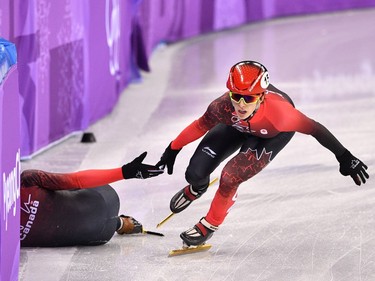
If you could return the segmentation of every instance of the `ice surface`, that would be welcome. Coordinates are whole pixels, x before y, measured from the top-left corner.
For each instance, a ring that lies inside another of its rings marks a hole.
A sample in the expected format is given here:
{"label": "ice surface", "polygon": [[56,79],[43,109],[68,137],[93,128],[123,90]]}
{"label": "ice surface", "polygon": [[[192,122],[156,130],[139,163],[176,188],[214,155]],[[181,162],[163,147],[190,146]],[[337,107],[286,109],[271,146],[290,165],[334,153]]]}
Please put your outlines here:
{"label": "ice surface", "polygon": [[[23,169],[38,168],[58,172],[65,172],[91,168],[108,168],[122,165],[147,150],[146,162],[156,163],[167,145],[180,131],[203,113],[210,101],[224,92],[227,73],[231,65],[240,60],[248,59],[262,61],[269,70],[272,83],[290,95],[299,109],[329,128],[342,143],[369,166],[370,181],[365,186],[357,187],[350,178],[340,176],[335,157],[309,136],[297,134],[288,145],[262,173],[240,186],[238,201],[224,223],[209,242],[214,246],[208,251],[191,255],[168,258],[168,251],[181,245],[179,233],[191,227],[207,212],[217,184],[185,211],[173,217],[158,230],[164,233],[165,237],[143,235],[126,237],[115,235],[107,245],[93,247],[43,248],[21,248],[20,279],[25,281],[56,280],[146,280],[150,281],[191,280],[338,280],[342,281],[375,280],[375,191],[374,187],[375,91],[375,42],[374,37],[375,9],[314,16],[287,18],[245,26],[238,29],[212,34],[158,49],[151,59],[151,73],[145,74],[143,83],[132,85],[125,90],[118,105],[110,115],[87,129],[95,134],[97,143],[80,144],[80,135],[76,135],[21,165]],[[165,175],[144,181],[130,180],[113,184],[121,199],[121,213],[134,216],[149,230],[156,230],[156,226],[169,212],[169,200],[185,183],[184,174],[188,161],[198,141],[184,148],[178,156],[173,176]],[[212,175],[220,176],[220,166]]]}

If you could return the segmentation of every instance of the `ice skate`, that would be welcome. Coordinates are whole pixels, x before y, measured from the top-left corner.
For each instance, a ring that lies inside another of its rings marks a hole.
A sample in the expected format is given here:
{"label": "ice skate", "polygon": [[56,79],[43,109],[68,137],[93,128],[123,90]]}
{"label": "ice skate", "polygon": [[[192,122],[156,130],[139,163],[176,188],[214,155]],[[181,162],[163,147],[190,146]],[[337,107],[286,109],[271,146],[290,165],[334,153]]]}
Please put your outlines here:
{"label": "ice skate", "polygon": [[211,238],[213,234],[218,228],[219,227],[214,226],[208,222],[207,222],[205,218],[202,218],[197,224],[190,229],[186,231],[181,233],[180,236],[186,245],[191,246],[196,246],[204,244],[207,240]]}
{"label": "ice skate", "polygon": [[203,217],[195,226],[188,230],[180,234],[181,239],[183,240],[183,244],[182,248],[170,251],[169,256],[173,256],[186,254],[199,252],[208,250],[212,247],[211,244],[206,244],[206,241],[212,237],[214,231],[215,231],[219,228],[212,225],[205,220]]}
{"label": "ice skate", "polygon": [[[158,223],[156,227],[157,227],[157,228],[161,226],[171,218],[176,212],[173,212],[173,210],[170,214],[159,223]],[[215,178],[209,183],[208,187],[209,187],[214,184],[214,183],[218,181],[218,178],[217,177]],[[183,189],[172,198],[171,203],[172,205],[172,201],[174,197],[175,197],[183,191],[185,189]],[[187,204],[184,209],[188,206]],[[190,201],[189,205],[191,203]],[[172,207],[171,208],[172,210]]]}
{"label": "ice skate", "polygon": [[182,189],[173,196],[170,202],[170,210],[174,213],[178,213],[186,209],[192,202],[200,197],[207,189],[202,190],[197,192],[193,190],[192,185],[188,185]]}
{"label": "ice skate", "polygon": [[182,248],[171,250],[169,253],[169,257],[175,256],[188,254],[200,252],[207,251],[213,246],[209,244],[204,244],[196,246],[187,246],[184,242]]}

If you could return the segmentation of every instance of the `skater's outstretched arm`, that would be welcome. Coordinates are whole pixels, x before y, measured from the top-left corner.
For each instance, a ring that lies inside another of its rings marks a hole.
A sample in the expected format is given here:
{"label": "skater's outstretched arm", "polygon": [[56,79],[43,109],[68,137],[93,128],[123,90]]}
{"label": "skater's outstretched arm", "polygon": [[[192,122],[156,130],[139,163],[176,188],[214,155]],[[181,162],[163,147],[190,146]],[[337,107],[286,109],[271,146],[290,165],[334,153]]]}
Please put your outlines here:
{"label": "skater's outstretched arm", "polygon": [[110,169],[106,169],[86,170],[70,173],[52,173],[40,170],[26,170],[21,175],[21,185],[24,187],[38,186],[46,189],[57,190],[92,188],[108,184],[119,180],[135,178],[144,179],[156,176],[164,172],[155,166],[141,163],[148,153],[145,152],[131,162],[121,167]]}
{"label": "skater's outstretched arm", "polygon": [[346,176],[350,176],[357,185],[364,184],[369,177],[368,173],[366,171],[368,167],[360,160],[356,157],[352,155],[350,151],[344,147],[328,129],[320,123],[316,122],[315,130],[312,134],[313,138],[314,136],[320,144],[330,150],[336,157],[340,165],[339,171],[342,175]]}

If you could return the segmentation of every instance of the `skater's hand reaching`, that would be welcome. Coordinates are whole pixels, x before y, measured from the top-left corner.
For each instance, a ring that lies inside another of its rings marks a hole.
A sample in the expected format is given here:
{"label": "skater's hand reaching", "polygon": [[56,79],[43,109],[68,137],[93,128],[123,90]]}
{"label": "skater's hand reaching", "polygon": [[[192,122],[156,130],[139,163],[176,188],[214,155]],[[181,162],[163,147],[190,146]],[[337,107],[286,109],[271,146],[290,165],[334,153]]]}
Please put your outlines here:
{"label": "skater's hand reaching", "polygon": [[339,170],[342,175],[347,176],[351,176],[355,183],[358,185],[364,184],[369,177],[369,176],[366,170],[367,170],[367,166],[360,160],[354,156],[347,150],[346,150],[342,156],[336,157],[340,164],[340,166]]}
{"label": "skater's hand reaching", "polygon": [[159,168],[160,169],[164,169],[166,165],[167,166],[167,170],[170,175],[173,173],[173,168],[177,154],[179,153],[181,149],[177,150],[172,149],[171,146],[171,142],[167,148],[166,148],[164,153],[162,155],[160,160],[155,166]]}
{"label": "skater's hand reaching", "polygon": [[145,164],[142,163],[147,154],[147,152],[145,152],[136,158],[131,162],[127,164],[122,166],[122,171],[124,179],[136,178],[140,179],[144,179],[157,176],[160,174],[164,173],[164,169],[160,169],[156,166]]}

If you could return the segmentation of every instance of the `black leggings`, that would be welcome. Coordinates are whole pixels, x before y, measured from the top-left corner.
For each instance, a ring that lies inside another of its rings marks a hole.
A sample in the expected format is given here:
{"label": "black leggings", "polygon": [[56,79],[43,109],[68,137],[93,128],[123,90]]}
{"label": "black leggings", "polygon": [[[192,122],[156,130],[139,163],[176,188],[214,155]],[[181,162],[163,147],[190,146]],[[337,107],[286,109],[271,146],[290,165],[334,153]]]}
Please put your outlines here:
{"label": "black leggings", "polygon": [[229,125],[219,124],[210,131],[209,131],[198,146],[190,161],[185,175],[188,182],[192,185],[194,190],[204,191],[208,186],[210,179],[210,175],[220,164],[223,161],[238,150],[240,150],[226,165],[221,174],[221,180],[229,178],[230,182],[237,186],[252,177],[259,172],[281,151],[294,135],[294,132],[283,132],[272,138],[260,138],[241,132]]}

